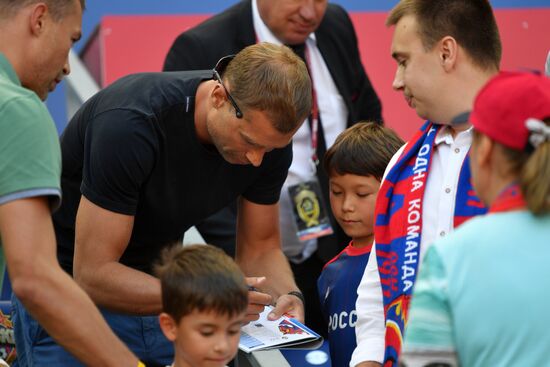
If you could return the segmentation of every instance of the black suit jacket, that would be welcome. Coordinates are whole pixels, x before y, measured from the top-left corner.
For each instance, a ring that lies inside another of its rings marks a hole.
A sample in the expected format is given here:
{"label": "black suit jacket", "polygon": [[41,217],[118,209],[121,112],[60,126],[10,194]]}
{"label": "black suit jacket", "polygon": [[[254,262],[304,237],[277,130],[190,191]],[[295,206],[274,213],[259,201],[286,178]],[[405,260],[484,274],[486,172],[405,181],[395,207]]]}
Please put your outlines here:
{"label": "black suit jacket", "polygon": [[[349,112],[348,127],[361,120],[382,122],[380,101],[369,80],[362,65],[357,45],[357,39],[351,20],[344,9],[334,4],[329,4],[322,22],[315,33],[318,47],[325,61],[338,90],[344,101]],[[245,47],[257,43],[253,24],[252,5],[250,0],[244,0],[216,15],[197,26],[179,35],[173,44],[166,58],[164,66],[165,71],[204,69],[213,68],[217,61],[223,56],[237,53]],[[348,244],[349,239],[339,227],[335,220],[331,218],[336,231],[335,235],[321,238],[319,244],[318,255],[325,261],[329,260]],[[218,217],[217,229],[223,231],[213,237],[205,236],[206,241],[216,244],[220,243],[225,235],[234,234],[234,222],[229,223],[223,218]],[[326,205],[328,206],[328,180],[324,172],[320,172],[319,177]],[[199,224],[199,231],[204,234],[209,229]],[[234,208],[230,211],[235,215]]]}

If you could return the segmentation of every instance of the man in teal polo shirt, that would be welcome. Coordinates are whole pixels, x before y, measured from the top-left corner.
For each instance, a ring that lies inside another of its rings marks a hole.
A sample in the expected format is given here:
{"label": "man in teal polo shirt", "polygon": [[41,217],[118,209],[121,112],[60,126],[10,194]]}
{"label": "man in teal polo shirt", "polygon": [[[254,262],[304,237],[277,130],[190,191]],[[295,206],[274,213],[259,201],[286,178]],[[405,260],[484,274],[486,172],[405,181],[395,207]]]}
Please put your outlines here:
{"label": "man in teal polo shirt", "polygon": [[[59,266],[55,252],[56,243],[50,213],[59,205],[61,197],[60,183],[61,159],[57,133],[52,120],[42,102],[69,71],[68,54],[71,47],[80,37],[84,0],[34,0],[20,1],[0,0],[0,227],[1,243],[15,295],[49,333],[68,350],[87,365],[100,366],[140,366],[138,360],[111,331],[90,299]],[[20,315],[13,314],[18,352],[17,366],[45,365],[43,361],[34,360],[32,353],[19,347],[17,332],[26,322]]]}

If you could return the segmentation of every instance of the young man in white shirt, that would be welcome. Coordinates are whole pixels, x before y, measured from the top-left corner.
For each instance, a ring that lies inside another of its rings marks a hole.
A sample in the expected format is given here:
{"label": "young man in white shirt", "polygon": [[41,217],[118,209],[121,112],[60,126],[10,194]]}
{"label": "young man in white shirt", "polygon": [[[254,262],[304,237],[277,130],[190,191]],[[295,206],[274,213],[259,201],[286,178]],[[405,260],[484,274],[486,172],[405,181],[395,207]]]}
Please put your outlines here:
{"label": "young man in white shirt", "polygon": [[376,207],[375,250],[376,255],[370,258],[358,290],[356,331],[358,344],[349,366],[397,366],[409,302],[418,267],[426,250],[437,238],[445,236],[466,219],[483,211],[469,190],[469,173],[465,162],[471,142],[472,134],[467,112],[471,110],[474,98],[483,85],[498,72],[501,55],[501,42],[493,13],[488,0],[450,0],[445,2],[430,0],[402,0],[390,13],[386,25],[395,27],[391,48],[392,56],[398,64],[393,85],[394,89],[403,93],[407,102],[421,118],[428,120],[421,130],[394,157],[387,170]]}

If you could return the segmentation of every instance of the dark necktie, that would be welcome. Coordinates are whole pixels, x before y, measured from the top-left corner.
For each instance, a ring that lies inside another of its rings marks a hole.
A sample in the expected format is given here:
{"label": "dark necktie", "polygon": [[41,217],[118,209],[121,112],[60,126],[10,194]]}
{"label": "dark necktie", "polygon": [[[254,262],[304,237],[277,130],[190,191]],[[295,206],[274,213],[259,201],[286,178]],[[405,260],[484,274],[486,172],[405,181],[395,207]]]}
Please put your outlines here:
{"label": "dark necktie", "polygon": [[[322,186],[326,184],[326,177],[319,176],[321,173],[321,175],[325,174],[319,171],[323,171],[322,167],[322,160],[326,151],[326,145],[324,133],[321,121],[321,117],[319,112],[318,120],[317,139],[317,156],[319,160],[319,165],[317,168],[317,174],[319,178]],[[307,68],[311,78],[311,72],[309,69],[309,65],[306,59],[305,54],[305,43],[294,45],[288,45],[295,53],[298,56],[303,60]],[[308,122],[310,129],[310,133],[312,130],[312,118],[311,113],[308,118]],[[317,103],[317,101],[313,101],[313,103]],[[324,178],[324,180],[321,179]],[[328,192],[328,186],[327,189]]]}

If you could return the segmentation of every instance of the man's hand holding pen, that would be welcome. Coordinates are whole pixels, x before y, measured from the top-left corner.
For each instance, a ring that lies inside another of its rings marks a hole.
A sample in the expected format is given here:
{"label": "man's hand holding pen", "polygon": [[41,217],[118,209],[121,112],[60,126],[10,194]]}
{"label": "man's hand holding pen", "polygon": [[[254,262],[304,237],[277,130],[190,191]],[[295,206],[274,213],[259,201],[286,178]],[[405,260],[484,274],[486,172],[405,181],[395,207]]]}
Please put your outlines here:
{"label": "man's hand holding pen", "polygon": [[[303,296],[300,292],[296,290],[280,296],[275,303],[275,307],[272,312],[268,315],[268,319],[275,320],[279,318],[283,315],[296,319],[301,322],[304,322],[305,306]],[[261,290],[261,285],[265,282],[266,278],[264,277],[247,277],[246,280],[249,290],[249,299],[246,320],[248,322],[256,320],[259,318],[259,314],[264,311],[265,306],[273,304],[273,297]]]}

